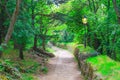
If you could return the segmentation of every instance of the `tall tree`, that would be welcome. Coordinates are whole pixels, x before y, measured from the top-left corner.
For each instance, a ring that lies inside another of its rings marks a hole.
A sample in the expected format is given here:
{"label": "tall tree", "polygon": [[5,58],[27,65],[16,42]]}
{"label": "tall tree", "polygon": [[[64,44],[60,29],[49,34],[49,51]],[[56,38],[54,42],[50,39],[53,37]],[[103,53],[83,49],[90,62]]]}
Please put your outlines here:
{"label": "tall tree", "polygon": [[19,11],[21,0],[17,0],[16,5],[16,7],[13,13],[10,23],[7,34],[6,35],[4,43],[7,44],[11,37],[12,33],[14,29],[14,25],[16,21]]}
{"label": "tall tree", "polygon": [[5,28],[4,23],[6,19],[7,14],[6,13],[6,5],[7,1],[6,0],[4,1],[0,1],[0,44],[1,44],[5,35]]}
{"label": "tall tree", "polygon": [[[21,0],[17,0],[15,9],[12,16],[9,27],[7,33],[5,37],[5,41],[3,42],[2,46],[4,49],[4,43],[6,45],[10,39],[13,31],[14,29],[14,25],[16,21],[19,11]],[[1,55],[2,55],[2,51],[0,54]]]}
{"label": "tall tree", "polygon": [[118,4],[117,6],[117,1],[116,0],[112,0],[113,2],[114,7],[117,17],[119,25],[120,23],[120,12]]}

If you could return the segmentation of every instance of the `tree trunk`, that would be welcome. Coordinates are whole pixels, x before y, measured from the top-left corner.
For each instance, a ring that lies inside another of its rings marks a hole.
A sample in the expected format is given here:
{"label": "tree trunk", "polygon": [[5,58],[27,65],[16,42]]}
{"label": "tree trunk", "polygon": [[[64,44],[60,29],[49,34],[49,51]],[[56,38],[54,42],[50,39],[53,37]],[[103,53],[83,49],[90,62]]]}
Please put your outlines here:
{"label": "tree trunk", "polygon": [[44,33],[44,36],[42,36],[42,44],[43,50],[46,50],[46,41],[45,43],[46,39],[46,35],[48,30],[47,28]]}
{"label": "tree trunk", "polygon": [[100,52],[102,55],[103,53],[103,46],[101,44],[101,48],[97,51]]}
{"label": "tree trunk", "polygon": [[87,25],[87,42],[88,46],[92,47],[91,46],[91,38],[89,33],[91,32],[90,29],[89,25]]}
{"label": "tree trunk", "polygon": [[45,38],[43,38],[42,41],[42,46],[43,50],[46,50],[45,45]]}
{"label": "tree trunk", "polygon": [[[32,22],[32,27],[34,31],[35,27],[35,11],[34,0],[31,0],[31,4],[32,8],[31,7],[32,12],[31,16]],[[34,34],[34,40],[33,49],[36,49],[37,47],[37,36],[38,35]]]}
{"label": "tree trunk", "polygon": [[100,40],[98,39],[96,34],[94,34],[94,42],[93,46],[95,50],[102,52],[102,47],[100,50],[99,48],[101,44]]}
{"label": "tree trunk", "polygon": [[100,44],[101,44],[99,39],[97,39],[97,35],[95,33],[94,35],[94,44],[93,45],[95,50],[97,50],[99,48]]}
{"label": "tree trunk", "polygon": [[[112,57],[111,51],[109,45],[110,47],[110,44],[109,33],[107,37],[107,43],[106,41],[107,46],[106,44],[107,48],[107,55],[110,57]],[[109,26],[106,27],[108,27],[107,32],[108,34],[109,32]]]}
{"label": "tree trunk", "polygon": [[0,59],[2,56],[2,51],[0,51]]}
{"label": "tree trunk", "polygon": [[118,19],[118,23],[120,24],[120,13],[119,8],[117,4],[116,0],[113,0],[113,5]]}
{"label": "tree trunk", "polygon": [[3,24],[2,26],[3,23],[1,17],[0,20],[0,46],[2,42],[2,30]]}
{"label": "tree trunk", "polygon": [[120,17],[118,17],[118,22],[120,25]]}
{"label": "tree trunk", "polygon": [[[114,46],[111,53],[113,53],[113,58],[115,61],[117,57],[116,53],[116,49],[114,44],[113,43]],[[115,33],[113,39],[112,38],[112,43],[118,42],[117,41],[117,36],[120,36],[116,34],[118,33]],[[116,28],[116,30],[117,30],[117,29]]]}
{"label": "tree trunk", "polygon": [[4,33],[3,35],[3,31],[5,31],[4,27],[3,23],[4,24],[6,16],[4,4],[2,6],[2,2],[0,5],[1,9],[0,10],[0,45],[1,45]]}
{"label": "tree trunk", "polygon": [[109,45],[110,47],[110,38],[109,40],[110,36],[109,34],[110,32],[110,27],[109,29],[110,25],[109,27],[110,22],[110,18],[111,14],[109,13],[110,9],[110,0],[108,0],[107,11],[108,13],[107,18],[108,16],[107,21],[107,38],[106,45],[107,43],[106,47],[107,45],[107,50],[106,51],[108,56],[111,57],[112,57],[111,51]]}
{"label": "tree trunk", "polygon": [[[7,44],[11,37],[12,33],[14,29],[14,25],[16,21],[18,14],[21,0],[17,0],[16,5],[16,7],[13,13],[10,23],[7,34],[6,34],[4,43],[2,44]],[[4,48],[4,45],[1,46]],[[2,51],[1,54],[0,55],[2,55]]]}
{"label": "tree trunk", "polygon": [[88,0],[90,11],[92,12],[91,0]]}
{"label": "tree trunk", "polygon": [[6,35],[4,43],[7,44],[10,39],[11,36],[14,29],[14,25],[16,21],[18,14],[21,1],[22,0],[17,0],[16,5],[16,7],[12,16],[8,30],[7,34]]}
{"label": "tree trunk", "polygon": [[19,58],[23,60],[24,59],[23,50],[23,46],[21,44],[19,47]]}
{"label": "tree trunk", "polygon": [[15,40],[14,43],[14,49],[19,49],[19,46]]}
{"label": "tree trunk", "polygon": [[37,35],[35,35],[34,40],[34,44],[33,48],[36,49],[37,47]]}
{"label": "tree trunk", "polygon": [[[113,5],[117,16],[118,22],[120,25],[120,12],[119,8],[117,4],[117,1],[115,0],[111,0],[113,1]],[[113,52],[114,59],[116,59],[116,53],[114,49]],[[116,39],[116,35],[115,33],[114,38],[112,42],[115,43]]]}
{"label": "tree trunk", "polygon": [[2,42],[2,34],[0,29],[0,46]]}
{"label": "tree trunk", "polygon": [[107,50],[107,55],[110,57],[112,57],[111,52],[108,48]]}
{"label": "tree trunk", "polygon": [[114,60],[116,60],[116,54],[115,49],[113,52],[114,56]]}

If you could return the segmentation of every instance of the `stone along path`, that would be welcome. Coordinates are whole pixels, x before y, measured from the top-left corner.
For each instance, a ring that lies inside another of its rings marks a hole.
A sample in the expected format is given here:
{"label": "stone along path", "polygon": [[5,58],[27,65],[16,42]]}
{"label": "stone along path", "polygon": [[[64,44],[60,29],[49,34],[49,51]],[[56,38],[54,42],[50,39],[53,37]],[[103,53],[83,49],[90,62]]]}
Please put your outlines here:
{"label": "stone along path", "polygon": [[49,72],[48,73],[44,75],[40,75],[39,80],[83,80],[80,72],[78,69],[77,64],[74,59],[73,55],[69,52],[66,50],[61,49],[61,48],[53,47],[53,48],[55,51],[54,55],[55,53],[56,57],[51,59],[50,58],[49,64],[48,62]]}

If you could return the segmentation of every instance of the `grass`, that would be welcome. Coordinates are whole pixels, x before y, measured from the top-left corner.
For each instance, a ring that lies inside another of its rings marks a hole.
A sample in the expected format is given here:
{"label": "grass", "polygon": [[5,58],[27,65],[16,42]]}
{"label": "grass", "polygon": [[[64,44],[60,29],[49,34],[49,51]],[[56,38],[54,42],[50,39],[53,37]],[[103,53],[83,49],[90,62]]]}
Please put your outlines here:
{"label": "grass", "polygon": [[77,47],[79,49],[80,53],[85,54],[91,54],[95,52],[96,51],[92,48],[88,46],[85,48],[83,44],[79,44],[74,42],[66,42],[68,43],[63,42],[59,44],[61,44],[67,46],[68,51],[70,48],[70,51],[74,52],[74,49]]}
{"label": "grass", "polygon": [[102,75],[105,79],[106,80],[120,80],[120,75],[119,77],[120,73],[120,62],[117,62],[109,58],[109,57],[105,55],[101,55],[96,57],[90,58],[89,57],[86,61],[90,63],[92,64],[90,65],[92,65],[95,70],[96,68],[96,73],[98,73]]}
{"label": "grass", "polygon": [[25,73],[23,74],[22,75],[22,79],[25,80],[38,80],[34,77],[33,76],[33,75],[29,73]]}
{"label": "grass", "polygon": [[47,49],[46,47],[46,51],[47,51],[51,53],[55,52],[54,51],[54,50],[48,47]]}
{"label": "grass", "polygon": [[78,47],[80,52],[86,54],[90,53],[94,53],[95,51],[95,50],[88,46],[85,48],[83,44],[80,44],[76,46]]}

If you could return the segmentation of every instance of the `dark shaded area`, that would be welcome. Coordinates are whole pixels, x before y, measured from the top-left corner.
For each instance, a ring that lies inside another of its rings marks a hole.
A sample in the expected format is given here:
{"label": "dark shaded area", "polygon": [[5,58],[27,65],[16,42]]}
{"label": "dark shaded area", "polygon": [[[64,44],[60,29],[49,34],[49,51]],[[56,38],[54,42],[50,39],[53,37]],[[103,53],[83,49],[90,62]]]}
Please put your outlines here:
{"label": "dark shaded area", "polygon": [[41,54],[45,55],[49,57],[53,57],[55,56],[51,53],[45,52],[44,50],[37,48],[33,48],[33,51],[34,49],[37,53],[38,51],[37,55],[40,56],[40,54]]}
{"label": "dark shaded area", "polygon": [[21,44],[19,47],[19,58],[23,60],[24,59],[23,50],[23,46]]}

